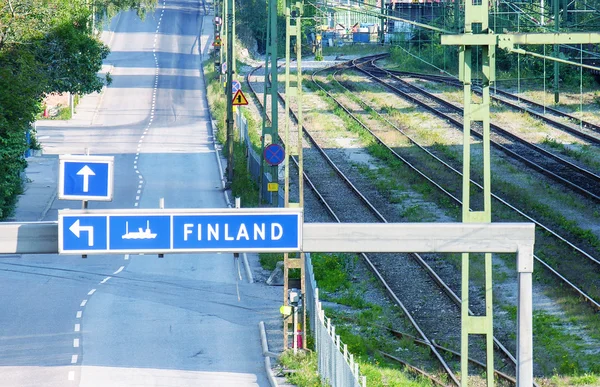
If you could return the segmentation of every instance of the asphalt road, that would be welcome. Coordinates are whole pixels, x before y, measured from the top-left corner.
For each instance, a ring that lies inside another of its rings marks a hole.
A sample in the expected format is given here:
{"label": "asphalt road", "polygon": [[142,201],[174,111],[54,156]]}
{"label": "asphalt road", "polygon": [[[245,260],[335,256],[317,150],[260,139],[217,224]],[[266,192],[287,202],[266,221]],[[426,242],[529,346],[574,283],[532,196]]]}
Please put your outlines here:
{"label": "asphalt road", "polygon": [[[257,322],[276,316],[280,300],[280,290],[246,282],[231,254],[182,255],[165,256],[91,255],[87,259],[71,256],[44,255],[1,258],[0,266],[0,386],[52,386],[267,386]],[[212,31],[211,17],[205,17],[199,0],[159,0],[159,6],[142,21],[132,12],[121,13],[110,25],[114,33],[103,35],[113,50],[106,62],[112,69],[113,84],[101,94],[83,100],[80,111],[70,122],[47,122],[37,127],[46,154],[82,154],[87,148],[90,154],[115,155],[115,195],[112,203],[90,203],[89,208],[158,208],[160,198],[164,198],[166,208],[225,208],[226,203],[221,184],[221,174],[214,148],[200,67],[208,36]],[[58,208],[81,208],[79,202],[54,200],[44,220],[56,220]]]}

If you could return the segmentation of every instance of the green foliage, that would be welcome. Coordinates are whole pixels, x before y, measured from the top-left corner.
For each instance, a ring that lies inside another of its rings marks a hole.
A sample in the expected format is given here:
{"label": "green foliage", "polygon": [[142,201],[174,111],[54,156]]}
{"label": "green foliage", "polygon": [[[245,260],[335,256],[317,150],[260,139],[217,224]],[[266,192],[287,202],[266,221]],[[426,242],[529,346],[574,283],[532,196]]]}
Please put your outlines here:
{"label": "green foliage", "polygon": [[348,286],[348,282],[349,280],[346,268],[351,258],[350,256],[334,254],[312,254],[311,258],[313,265],[316,280],[320,288],[328,292],[334,292]]}
{"label": "green foliage", "polygon": [[[0,2],[0,219],[9,216],[22,188],[21,175],[27,165],[24,156],[27,146],[25,134],[41,110],[41,102],[46,94],[67,92],[83,94],[101,90],[105,82],[110,84],[110,76],[103,80],[96,75],[109,52],[109,48],[92,35],[90,0],[12,0]],[[97,0],[93,2],[95,9],[104,12],[109,6],[116,10],[134,8],[140,11],[148,9],[157,0]],[[31,144],[40,147],[34,137]]]}
{"label": "green foliage", "polygon": [[94,0],[94,10],[97,20],[105,20],[114,17],[118,12],[128,10],[135,10],[138,16],[143,20],[149,11],[153,10],[157,4],[157,0]]}
{"label": "green foliage", "polygon": [[286,368],[298,371],[287,375],[287,381],[299,387],[320,387],[326,385],[321,383],[317,371],[317,354],[314,352],[308,352],[300,351],[296,354],[295,354],[290,349],[282,354],[279,360]]}
{"label": "green foliage", "polygon": [[265,270],[272,271],[275,269],[277,262],[282,261],[283,261],[283,255],[280,253],[260,253],[259,256],[260,263],[261,265]]}
{"label": "green foliage", "polygon": [[76,94],[87,94],[100,91],[105,83],[95,74],[100,70],[103,60],[109,55],[109,48],[96,39],[89,35],[86,25],[86,15],[78,15],[76,19],[67,21],[57,26],[42,40],[38,54],[44,60],[40,60],[41,67],[46,70],[46,75],[48,80],[45,90],[47,92],[68,92]]}

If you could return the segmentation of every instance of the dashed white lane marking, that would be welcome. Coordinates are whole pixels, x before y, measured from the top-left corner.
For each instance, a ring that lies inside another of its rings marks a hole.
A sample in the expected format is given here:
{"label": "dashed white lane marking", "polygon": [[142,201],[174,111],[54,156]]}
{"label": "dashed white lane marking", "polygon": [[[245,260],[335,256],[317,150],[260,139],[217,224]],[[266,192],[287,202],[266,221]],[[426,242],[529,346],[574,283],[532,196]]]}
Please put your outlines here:
{"label": "dashed white lane marking", "polygon": [[[156,51],[162,20],[166,6],[166,1],[163,1],[161,13],[157,23],[156,30],[153,41],[153,50],[152,48],[155,64],[155,78],[154,87],[152,91],[153,98],[152,99],[152,104],[150,112],[150,118],[147,126],[139,140],[137,148],[136,155],[134,162],[134,168],[136,175],[137,173],[140,179],[136,198],[134,203],[134,207],[138,207],[141,196],[142,185],[143,181],[142,176],[138,168],[138,161],[142,144],[152,124],[154,118],[156,106],[156,99],[159,77],[159,69],[160,71],[159,60]],[[128,257],[125,258],[127,261]]]}
{"label": "dashed white lane marking", "polygon": [[124,266],[121,266],[118,270],[113,273],[115,275],[119,274],[122,270],[123,272]]}
{"label": "dashed white lane marking", "polygon": [[[136,199],[134,206],[138,208],[143,181],[143,178],[137,166],[141,148],[143,141],[149,130],[154,118],[156,105],[159,71],[160,68],[158,58],[156,54],[156,49],[160,27],[165,10],[166,2],[167,1],[163,0],[162,5],[162,9],[154,37],[153,52],[156,67],[151,110],[149,122],[140,139],[137,147],[137,151],[135,155],[134,167],[135,171],[139,178],[139,182]],[[75,371],[68,371],[68,381],[75,381]],[[80,339],[76,337],[73,341],[73,348],[80,348]],[[78,360],[78,354],[73,354],[71,358],[71,364],[77,364]],[[81,324],[77,322],[74,326],[74,332],[81,332]],[[77,319],[81,319],[83,310],[78,310],[76,316]],[[124,266],[122,266],[112,274],[116,275],[124,270]],[[108,276],[101,281],[100,284],[104,284],[113,277]],[[93,295],[97,289],[92,289],[88,292],[88,296]],[[86,305],[88,300],[84,299],[79,306],[83,307]],[[129,260],[129,253],[123,256],[125,260]]]}

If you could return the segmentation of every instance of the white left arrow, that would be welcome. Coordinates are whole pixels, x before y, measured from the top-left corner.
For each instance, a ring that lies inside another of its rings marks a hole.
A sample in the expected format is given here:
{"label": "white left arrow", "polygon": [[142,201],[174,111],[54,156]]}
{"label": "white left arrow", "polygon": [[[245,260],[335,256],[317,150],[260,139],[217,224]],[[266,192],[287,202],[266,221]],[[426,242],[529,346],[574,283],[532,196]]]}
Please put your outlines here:
{"label": "white left arrow", "polygon": [[77,172],[77,175],[82,175],[83,177],[83,192],[88,192],[89,188],[89,176],[95,176],[95,174],[86,164],[82,169]]}
{"label": "white left arrow", "polygon": [[88,246],[92,247],[94,244],[94,231],[93,226],[80,226],[80,222],[78,218],[69,228],[69,230],[78,238],[80,238],[80,234],[83,230],[83,232],[88,232]]}

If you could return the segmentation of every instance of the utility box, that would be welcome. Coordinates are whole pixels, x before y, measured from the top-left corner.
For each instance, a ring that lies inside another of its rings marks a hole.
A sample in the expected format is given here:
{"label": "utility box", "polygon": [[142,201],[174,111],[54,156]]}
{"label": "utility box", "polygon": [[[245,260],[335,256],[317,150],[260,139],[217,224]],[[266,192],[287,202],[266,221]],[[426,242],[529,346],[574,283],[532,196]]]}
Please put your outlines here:
{"label": "utility box", "polygon": [[369,32],[354,32],[353,35],[353,42],[356,43],[369,43],[370,41],[370,36]]}

